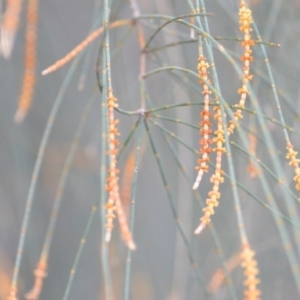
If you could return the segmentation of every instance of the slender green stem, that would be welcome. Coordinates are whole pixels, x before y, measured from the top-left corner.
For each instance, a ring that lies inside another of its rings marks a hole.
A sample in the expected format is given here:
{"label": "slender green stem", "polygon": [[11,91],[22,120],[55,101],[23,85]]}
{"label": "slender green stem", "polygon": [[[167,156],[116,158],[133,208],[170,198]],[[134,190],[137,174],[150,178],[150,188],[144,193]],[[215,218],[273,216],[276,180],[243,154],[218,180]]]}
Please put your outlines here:
{"label": "slender green stem", "polygon": [[[280,120],[281,123],[285,125],[285,122],[281,108],[280,102],[279,99],[277,92],[277,90],[274,79],[272,71],[270,66],[269,61],[265,48],[263,44],[260,44],[260,46],[266,65],[268,74],[270,81],[270,86],[272,90],[279,116]],[[287,131],[284,126],[283,128],[283,132],[287,143],[291,142],[290,141],[289,136]],[[253,26],[254,30],[257,35],[257,36],[260,41],[260,34],[255,22],[253,22]]]}
{"label": "slender green stem", "polygon": [[[95,204],[92,208],[88,221],[85,227],[84,232],[80,241],[80,244],[76,254],[75,259],[72,266],[67,284],[65,292],[63,298],[63,300],[67,300],[68,298],[77,269],[84,247],[85,246],[87,237],[89,232],[96,213],[98,206]],[[99,199],[97,199],[96,203],[99,203]]]}
{"label": "slender green stem", "polygon": [[[197,42],[197,40],[193,39],[189,39],[191,40],[187,40],[179,41],[159,46],[144,50],[146,54],[151,53],[152,53],[166,49],[170,47],[175,47],[181,45],[189,44]],[[229,37],[223,37],[217,36],[213,38],[218,41],[221,40],[227,40],[231,41],[240,42],[245,41],[241,38]],[[280,44],[268,42],[258,41],[260,40],[254,40],[255,44],[261,44],[273,47],[280,47]]]}
{"label": "slender green stem", "polygon": [[[219,256],[221,263],[223,269],[226,276],[226,280],[231,296],[232,299],[238,299],[236,293],[236,291],[233,285],[232,279],[230,274],[228,271],[226,264],[226,260],[224,254],[223,248],[222,248],[219,236],[216,231],[213,224],[210,224],[209,229],[213,237],[213,239],[215,244],[217,255]],[[161,128],[160,128],[162,133],[169,148],[171,152],[173,157],[177,164],[180,171],[183,175],[187,182],[189,186],[192,186],[192,181],[187,172],[183,164],[180,162],[178,154],[172,142],[168,137],[169,134]],[[204,203],[203,199],[200,199],[199,192],[198,194],[197,190],[193,190],[194,195],[200,207],[202,208],[204,207],[203,203]]]}
{"label": "slender green stem", "polygon": [[260,160],[258,158],[247,151],[242,147],[236,143],[232,141],[230,143],[253,160],[255,160],[271,177],[278,183],[283,185],[285,190],[290,194],[292,198],[298,202],[300,201],[299,199],[293,192],[290,188],[288,188],[281,178],[280,178],[273,172]]}
{"label": "slender green stem", "polygon": [[[151,117],[160,119],[185,125],[186,125],[195,129],[199,129],[199,126],[196,126],[192,124],[179,119],[176,119],[154,114],[151,113]],[[296,132],[294,128],[284,125],[274,118],[268,116],[264,114],[261,114],[262,117],[271,122],[281,127],[285,127],[288,131],[293,132],[295,135],[300,136],[300,133]],[[244,108],[238,108],[240,109],[251,114],[255,115],[259,114],[254,110],[252,110]],[[202,101],[201,103],[186,103],[185,107],[186,106],[197,105],[203,105]],[[166,107],[159,108],[159,110],[162,110],[170,108],[170,105],[166,105]],[[217,106],[219,105],[215,103],[209,104],[213,106]],[[230,105],[231,108],[235,108],[237,106],[233,105]],[[179,104],[180,106],[184,106],[183,104]]]}
{"label": "slender green stem", "polygon": [[53,235],[55,228],[57,218],[59,211],[63,193],[64,189],[69,173],[73,160],[73,159],[78,147],[79,141],[89,113],[93,103],[95,99],[95,95],[93,95],[84,108],[72,142],[65,161],[63,167],[61,174],[53,203],[51,215],[49,222],[45,240],[44,243],[42,252],[41,257],[42,258],[48,259],[48,256]]}
{"label": "slender green stem", "polygon": [[151,134],[150,130],[146,121],[144,123],[149,139],[151,147],[152,150],[157,162],[158,166],[164,185],[172,212],[174,219],[176,222],[177,227],[185,245],[186,245],[188,252],[190,263],[196,275],[198,281],[201,285],[203,289],[203,292],[205,299],[208,299],[207,291],[202,278],[196,266],[196,264],[191,248],[190,244],[184,232],[181,224],[179,219],[175,203],[172,196],[170,192],[169,186],[166,177],[165,172],[160,159],[153,140]]}
{"label": "slender green stem", "polygon": [[[142,124],[141,119],[137,121],[139,122],[137,136],[137,140],[135,158],[134,173],[132,185],[131,198],[130,220],[130,229],[133,233],[134,225],[135,210],[136,194],[137,187],[138,171],[140,159],[141,146],[142,136],[142,131],[143,127]],[[131,268],[131,261],[132,251],[129,249],[127,249],[127,255],[125,273],[124,288],[124,292],[123,299],[125,300],[129,300],[130,298],[130,290]]]}
{"label": "slender green stem", "polygon": [[[224,37],[218,36],[213,38],[218,41],[221,40],[226,40],[231,41],[242,42],[245,40],[242,38],[228,37]],[[277,43],[267,42],[259,40],[254,40],[252,41],[256,44],[260,44],[272,47],[275,47],[279,48],[280,46],[281,45]]]}
{"label": "slender green stem", "polygon": [[122,109],[118,107],[115,107],[114,110],[122,114],[131,116],[134,115],[139,115],[141,114],[140,110],[133,111],[129,111]]}
{"label": "slender green stem", "polygon": [[[205,104],[202,102],[184,102],[186,103],[173,104],[169,104],[156,108],[152,108],[148,110],[145,111],[145,114],[152,114],[152,113],[168,109],[173,108],[181,107],[186,106],[203,105]],[[157,72],[163,71],[165,70],[169,70],[164,67],[163,68],[159,68]],[[154,74],[149,74],[153,72],[150,72],[145,75],[147,77]]]}
{"label": "slender green stem", "polygon": [[144,50],[144,52],[148,54],[151,53],[152,53],[169,48],[170,47],[176,47],[176,46],[188,44],[197,42],[197,40],[193,39],[189,39],[191,40],[181,41],[175,42],[164,45],[159,46],[152,48]]}
{"label": "slender green stem", "polygon": [[181,23],[182,19],[181,21],[182,18],[186,18],[194,16],[206,16],[204,15],[212,16],[212,14],[208,13],[209,14],[197,13],[192,13],[194,14],[189,14],[181,15],[177,17],[171,17],[163,15],[142,15],[137,18],[141,19],[139,18],[144,18],[149,19],[147,18],[151,18],[170,19],[164,23],[159,27],[156,30],[150,37],[147,42],[144,48],[144,49],[146,52],[149,45],[154,38],[164,27],[173,22],[177,22]]}
{"label": "slender green stem", "polygon": [[119,151],[117,155],[117,159],[119,159],[119,158],[130,141],[138,126],[139,122],[139,120],[137,120],[127,137],[124,142],[121,146]]}
{"label": "slender green stem", "polygon": [[54,103],[47,122],[46,126],[39,148],[38,153],[33,172],[29,189],[28,195],[26,201],[25,207],[18,245],[17,253],[15,263],[12,280],[11,291],[14,294],[17,289],[17,285],[19,274],[22,257],[25,243],[26,235],[30,218],[32,205],[33,205],[34,196],[42,162],[44,157],[45,150],[48,143],[49,137],[57,114],[63,100],[65,92],[70,82],[77,67],[78,63],[82,56],[83,52],[77,57],[72,64],[62,84]]}
{"label": "slender green stem", "polygon": [[199,129],[200,127],[187,122],[185,122],[179,119],[176,119],[163,116],[155,114],[151,114],[151,117],[154,118],[155,118],[168,121],[173,122],[180,124],[182,124],[195,129]]}
{"label": "slender green stem", "polygon": [[[90,44],[87,48],[86,54],[84,60],[82,68],[82,71],[79,80],[78,86],[78,90],[83,90],[85,85],[86,79],[86,74],[87,74],[91,59],[92,55],[92,48]],[[100,8],[100,0],[95,0],[94,9],[92,19],[92,23],[90,29],[90,33],[96,29],[100,24],[100,20],[99,15],[101,11]]]}

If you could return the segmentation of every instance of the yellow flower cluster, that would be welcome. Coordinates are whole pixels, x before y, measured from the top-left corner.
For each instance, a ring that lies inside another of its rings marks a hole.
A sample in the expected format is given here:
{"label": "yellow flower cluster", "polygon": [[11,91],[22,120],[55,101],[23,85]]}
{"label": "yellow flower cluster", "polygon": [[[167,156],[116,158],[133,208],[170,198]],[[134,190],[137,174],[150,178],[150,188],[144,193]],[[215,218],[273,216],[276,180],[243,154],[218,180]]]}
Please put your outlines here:
{"label": "yellow flower cluster", "polygon": [[257,266],[257,262],[254,257],[256,253],[252,250],[248,244],[244,244],[243,247],[241,255],[241,266],[242,266],[244,270],[244,274],[245,278],[244,285],[247,288],[244,292],[244,300],[259,300],[260,298],[261,292],[257,287],[260,282],[260,281],[257,277],[259,271]]}
{"label": "yellow flower cluster", "polygon": [[286,148],[287,149],[287,153],[286,157],[289,161],[289,165],[293,166],[295,170],[295,174],[296,174],[293,179],[296,183],[296,189],[299,190],[300,190],[300,170],[299,165],[300,159],[297,159],[296,156],[299,153],[293,149],[293,145],[290,143],[289,142]]}

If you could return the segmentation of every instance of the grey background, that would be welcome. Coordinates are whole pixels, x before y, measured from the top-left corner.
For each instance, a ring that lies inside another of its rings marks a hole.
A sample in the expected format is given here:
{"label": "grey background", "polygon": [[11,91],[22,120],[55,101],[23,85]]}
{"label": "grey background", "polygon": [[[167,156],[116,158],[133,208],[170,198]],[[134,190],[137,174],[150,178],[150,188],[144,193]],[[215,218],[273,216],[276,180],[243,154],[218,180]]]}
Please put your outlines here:
{"label": "grey background", "polygon": [[[52,105],[71,64],[45,77],[39,75],[43,69],[62,57],[88,35],[94,11],[100,24],[101,20],[102,2],[98,8],[93,1],[66,0],[40,1],[39,8],[37,81],[33,106],[24,122],[18,126],[13,120],[22,79],[25,26],[25,10],[23,5],[20,25],[11,59],[7,61],[0,58],[0,243],[0,266],[8,275],[12,272],[29,185],[39,146]],[[160,174],[144,130],[137,190],[134,236],[138,249],[132,256],[131,299],[204,299],[203,288],[198,284],[171,212]],[[99,176],[101,140],[101,125],[100,94],[98,93],[83,133],[65,189],[50,253],[48,275],[40,299],[58,299],[62,298],[77,249],[92,206],[99,195]],[[84,89],[79,92],[78,85],[83,67],[84,58],[79,63],[72,80],[67,88],[47,146],[36,190],[20,273],[20,300],[30,288],[34,279],[32,273],[39,258],[57,184],[68,149],[84,106],[92,94],[96,83],[95,68],[96,55],[100,42],[98,38],[87,53],[90,57]],[[291,102],[292,109],[282,100],[283,111],[287,124],[299,130],[297,111],[299,107],[299,41],[300,1],[265,0],[252,2],[251,7],[263,40],[282,44],[280,48],[267,48],[276,82]],[[259,266],[263,299],[298,299],[299,295],[271,212],[240,190],[239,194],[250,243],[255,250]],[[171,193],[176,203],[182,225],[191,244],[193,254],[206,287],[216,269],[221,267],[210,232],[206,230],[199,236],[194,236],[193,231],[198,225],[201,210],[192,193],[190,184],[185,182],[159,130],[150,124],[151,131],[164,166]],[[125,28],[111,30],[112,74],[113,86],[121,108],[134,111],[140,107],[138,76],[139,72],[139,50],[135,28],[125,40],[123,47],[116,51],[119,42],[124,37]],[[105,299],[101,269],[101,221],[98,213],[86,243],[70,294],[70,299]],[[147,79],[147,89],[155,107],[173,103],[201,101],[200,89],[194,79],[181,74],[176,79],[166,72]],[[229,180],[221,186],[222,197],[212,221],[219,235],[225,257],[229,258],[241,249],[231,189]],[[240,37],[237,27],[237,1],[205,1],[208,11],[216,14],[208,20],[212,36]],[[147,72],[163,64],[181,66],[196,71],[197,59],[197,44],[193,43],[160,51],[148,59]],[[117,223],[110,246],[110,261],[115,299],[122,299],[126,250],[120,238]],[[235,103],[238,98],[236,91],[240,84],[237,74],[221,54],[215,51],[215,60],[224,98],[230,103]],[[158,13],[176,16],[190,12],[186,1],[140,1],[141,13]],[[245,170],[248,164],[248,157],[233,149],[234,165],[238,181],[265,202],[259,180],[252,180]],[[254,78],[253,86],[264,113],[279,119],[269,86],[262,79]],[[293,171],[286,164],[284,140],[281,128],[266,122],[277,147],[279,161],[285,171],[283,175],[294,190],[292,181]],[[178,24],[172,24],[153,41],[153,46],[189,38],[189,30]],[[165,127],[177,134],[190,146],[198,150],[198,130],[178,124],[162,121]],[[166,111],[162,115],[178,118],[194,124],[198,124],[199,106],[188,108],[184,107]],[[197,157],[174,140],[180,158],[192,180],[196,175],[194,168]],[[114,1],[112,19],[132,18],[128,1]],[[120,119],[121,142],[125,139],[137,118],[116,114]],[[243,270],[239,267],[232,272],[234,286],[240,300],[243,292]],[[266,145],[258,130],[258,157],[272,168]],[[268,177],[274,198],[286,215],[284,199],[273,180]],[[217,293],[208,295],[209,299],[231,299],[227,288],[224,284]],[[120,158],[119,165],[121,171],[136,142],[135,137]],[[240,44],[234,41],[223,41],[225,48],[240,56]],[[211,186],[207,175],[198,190],[204,201]],[[256,49],[254,67],[266,73],[260,50]],[[246,114],[241,124],[246,130],[257,121]],[[292,235],[293,224],[285,223],[296,250],[296,241]],[[295,149],[299,148],[299,138],[291,134]],[[151,29],[145,29],[146,35],[150,37]],[[239,141],[237,136],[232,136],[232,140]],[[227,161],[223,167],[227,171]]]}

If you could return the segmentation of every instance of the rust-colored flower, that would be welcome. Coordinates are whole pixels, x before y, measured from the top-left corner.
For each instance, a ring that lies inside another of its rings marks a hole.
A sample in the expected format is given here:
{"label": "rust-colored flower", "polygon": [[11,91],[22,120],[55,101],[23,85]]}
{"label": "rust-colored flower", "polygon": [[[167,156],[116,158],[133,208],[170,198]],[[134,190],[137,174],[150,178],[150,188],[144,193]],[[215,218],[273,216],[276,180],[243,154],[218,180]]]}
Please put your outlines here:
{"label": "rust-colored flower", "polygon": [[[209,110],[209,96],[211,93],[206,82],[209,82],[208,77],[208,71],[209,65],[206,61],[206,59],[202,54],[198,60],[198,73],[200,77],[199,82],[203,87],[202,93],[204,96],[204,107],[200,114],[200,118],[203,120],[199,122],[200,128],[200,133],[201,137],[199,142],[200,146],[200,150],[201,158],[198,159],[199,166],[196,167],[196,170],[198,170],[198,174],[195,182],[193,188],[194,190],[197,189],[201,181],[204,172],[208,171],[209,154],[211,151],[210,145],[211,141],[210,136],[212,132],[211,128],[212,124],[211,125],[210,118],[211,114]],[[200,79],[203,78],[204,80]]]}
{"label": "rust-colored flower", "polygon": [[214,132],[215,136],[212,141],[215,145],[215,148],[211,149],[216,153],[216,160],[215,171],[213,175],[211,176],[210,180],[213,184],[213,188],[208,194],[209,198],[206,201],[206,206],[203,210],[204,214],[202,218],[200,219],[200,223],[199,227],[195,230],[195,234],[199,234],[206,226],[211,221],[211,217],[214,213],[214,208],[218,206],[219,202],[219,199],[221,195],[219,191],[219,185],[224,182],[223,171],[221,167],[223,153],[227,151],[223,146],[224,141],[225,143],[223,124],[222,115],[220,107],[216,106],[214,109],[215,113],[214,117],[217,121],[217,130]]}
{"label": "rust-colored flower", "polygon": [[7,59],[9,59],[14,45],[15,38],[19,23],[21,7],[22,5],[22,1],[20,0],[8,0],[6,10],[2,19],[0,27],[0,53]]}
{"label": "rust-colored flower", "polygon": [[244,107],[247,96],[249,93],[247,85],[252,80],[253,76],[249,73],[250,69],[250,64],[253,60],[251,46],[253,46],[254,42],[251,37],[251,33],[252,29],[251,27],[252,21],[252,13],[243,0],[240,5],[239,16],[239,20],[240,28],[239,26],[240,31],[244,33],[244,39],[241,43],[241,45],[244,49],[244,54],[240,57],[244,64],[243,68],[242,87],[238,89],[238,94],[240,94],[240,98],[239,102],[236,106],[237,110],[234,113],[234,120],[229,120],[229,125],[227,129],[228,134],[232,134],[239,121],[242,117],[242,110]]}
{"label": "rust-colored flower", "polygon": [[127,220],[120,197],[119,188],[119,170],[116,165],[117,165],[117,161],[116,157],[118,152],[118,148],[119,142],[117,138],[119,134],[117,127],[119,120],[114,119],[114,108],[117,107],[117,99],[113,95],[112,91],[109,91],[108,94],[107,104],[108,108],[108,116],[109,134],[108,139],[109,145],[109,149],[108,153],[109,157],[109,166],[107,182],[107,190],[109,194],[109,198],[106,206],[107,210],[106,234],[105,241],[109,241],[111,236],[111,232],[113,227],[113,220],[115,217],[114,211],[116,211],[121,231],[122,237],[126,245],[132,250],[136,249],[128,224]]}
{"label": "rust-colored flower", "polygon": [[25,45],[24,73],[22,83],[22,88],[21,93],[19,99],[18,107],[17,111],[15,115],[15,122],[22,122],[31,106],[34,94],[35,83],[36,79],[35,71],[36,65],[36,43],[38,12],[38,0],[32,0],[28,1],[27,14],[26,38]]}

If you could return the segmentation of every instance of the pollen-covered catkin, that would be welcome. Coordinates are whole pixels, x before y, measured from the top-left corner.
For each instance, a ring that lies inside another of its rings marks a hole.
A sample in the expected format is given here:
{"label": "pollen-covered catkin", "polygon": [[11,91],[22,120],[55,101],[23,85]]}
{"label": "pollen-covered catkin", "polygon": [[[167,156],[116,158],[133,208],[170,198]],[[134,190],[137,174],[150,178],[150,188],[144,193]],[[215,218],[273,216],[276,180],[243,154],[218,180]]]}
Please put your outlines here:
{"label": "pollen-covered catkin", "polygon": [[19,25],[20,15],[22,4],[22,0],[7,0],[6,10],[1,21],[0,28],[0,54],[2,54],[4,58],[9,59],[11,55],[13,48],[16,35]]}
{"label": "pollen-covered catkin", "polygon": [[254,42],[251,37],[251,33],[252,29],[251,26],[252,22],[252,13],[250,9],[246,5],[244,1],[241,2],[239,13],[239,20],[240,28],[239,26],[240,31],[244,33],[244,39],[241,43],[241,45],[244,49],[244,53],[241,58],[243,62],[243,68],[242,87],[238,89],[238,94],[240,94],[240,98],[239,102],[236,106],[237,110],[234,113],[234,120],[231,120],[227,129],[228,134],[232,134],[239,121],[242,117],[242,111],[245,107],[245,103],[248,93],[249,95],[248,87],[248,83],[252,80],[253,76],[249,73],[250,71],[250,64],[253,60],[251,46],[253,46]]}
{"label": "pollen-covered catkin", "polygon": [[255,253],[248,244],[244,244],[242,248],[241,257],[241,265],[244,270],[244,278],[245,276],[244,284],[245,288],[244,293],[244,300],[259,300],[260,298],[261,292],[257,287],[260,282],[258,278],[259,271],[257,266],[257,262],[255,258],[254,259]]}
{"label": "pollen-covered catkin", "polygon": [[215,136],[212,141],[215,145],[215,148],[211,149],[216,153],[216,160],[215,171],[213,175],[211,176],[210,180],[213,184],[213,188],[208,194],[209,198],[206,201],[206,206],[203,210],[204,214],[202,218],[200,219],[200,223],[199,227],[195,230],[195,234],[199,234],[206,226],[211,221],[211,217],[214,213],[214,208],[218,206],[219,202],[219,199],[221,195],[219,191],[219,185],[224,182],[223,171],[221,167],[223,153],[227,151],[223,146],[224,141],[225,143],[223,124],[222,115],[220,107],[216,106],[214,109],[215,112],[214,117],[217,122],[217,130],[214,132]]}
{"label": "pollen-covered catkin", "polygon": [[131,234],[123,207],[120,197],[119,188],[119,175],[119,169],[117,169],[117,157],[119,141],[118,141],[117,137],[119,134],[117,127],[119,120],[116,120],[114,116],[114,108],[117,107],[117,99],[113,95],[110,91],[107,99],[108,113],[109,137],[108,136],[109,149],[108,153],[110,162],[109,161],[109,166],[107,182],[107,190],[109,194],[109,199],[106,206],[107,210],[106,231],[106,241],[110,241],[111,233],[113,226],[113,220],[115,216],[114,211],[116,211],[120,227],[121,234],[123,239],[125,243],[131,250],[135,250],[136,247]]}
{"label": "pollen-covered catkin", "polygon": [[[198,170],[198,174],[195,182],[193,188],[194,190],[197,189],[201,181],[204,172],[207,172],[208,170],[209,155],[211,152],[210,144],[211,142],[210,136],[212,132],[211,127],[212,125],[210,121],[211,114],[209,110],[209,97],[211,93],[206,82],[208,82],[208,71],[209,65],[206,61],[206,59],[202,54],[198,60],[198,65],[197,67],[200,78],[199,82],[203,87],[202,93],[204,96],[204,107],[200,114],[200,118],[203,120],[199,123],[200,127],[200,135],[202,136],[199,141],[201,158],[198,159],[199,166],[196,167],[196,170]],[[202,77],[205,81],[202,80],[201,79]]]}
{"label": "pollen-covered catkin", "polygon": [[289,142],[286,148],[287,149],[287,153],[286,157],[289,161],[289,165],[293,166],[296,174],[293,178],[296,183],[296,189],[299,190],[300,190],[300,170],[299,165],[300,159],[297,159],[296,157],[298,153],[298,152],[293,149],[293,145],[290,143]]}
{"label": "pollen-covered catkin", "polygon": [[19,99],[18,108],[14,118],[15,122],[19,123],[23,121],[26,115],[32,104],[34,93],[36,78],[36,46],[37,32],[38,10],[38,0],[32,0],[28,1],[27,14],[27,22],[26,35],[25,50],[24,69],[24,73],[22,83],[22,88],[21,93]]}

